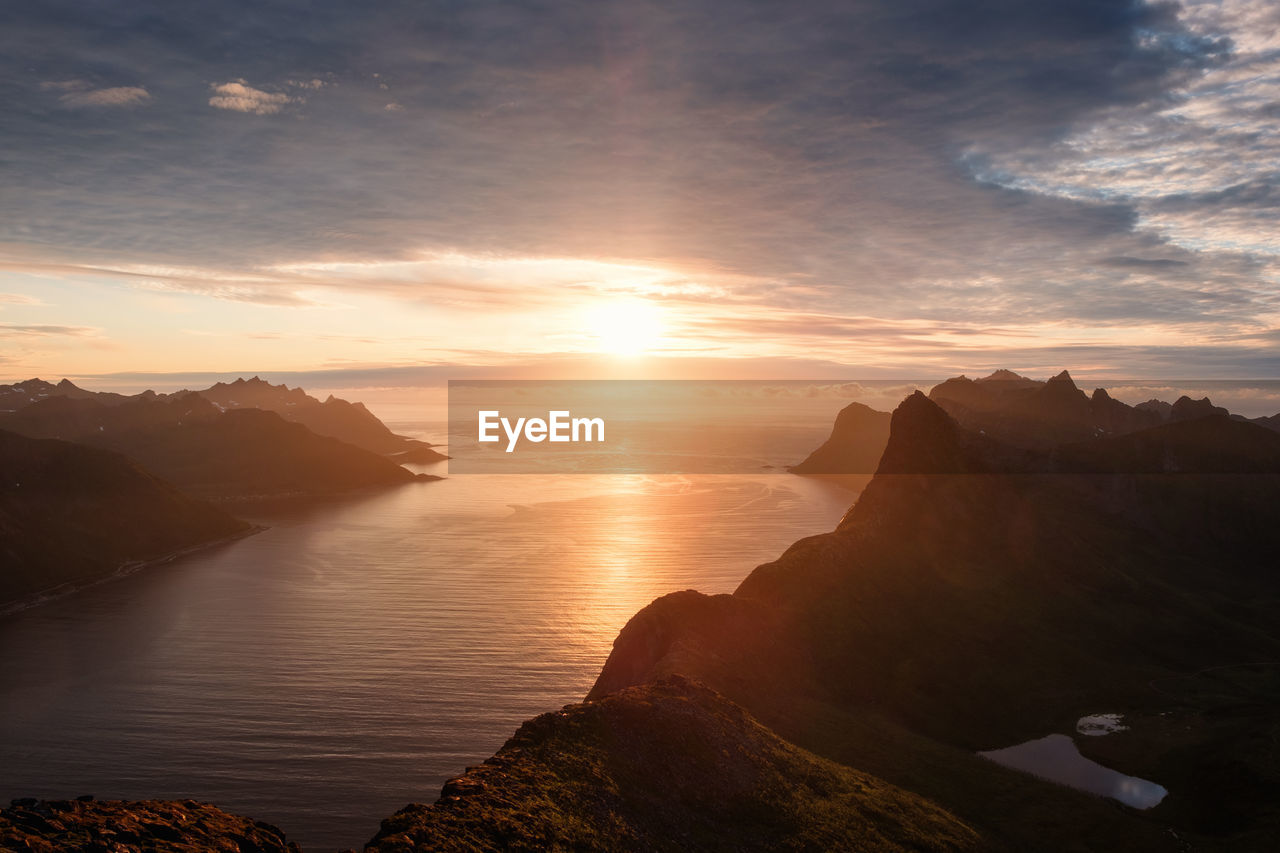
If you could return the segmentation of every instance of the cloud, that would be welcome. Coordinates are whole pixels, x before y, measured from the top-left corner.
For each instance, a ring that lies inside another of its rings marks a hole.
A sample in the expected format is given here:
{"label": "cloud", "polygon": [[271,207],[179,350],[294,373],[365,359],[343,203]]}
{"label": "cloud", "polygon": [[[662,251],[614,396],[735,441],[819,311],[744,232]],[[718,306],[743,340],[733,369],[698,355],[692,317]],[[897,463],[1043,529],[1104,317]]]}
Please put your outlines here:
{"label": "cloud", "polygon": [[1045,150],[1007,150],[985,162],[986,178],[1004,185],[1064,198],[1126,203],[1136,211],[1138,228],[1172,244],[1198,252],[1224,252],[1280,257],[1280,241],[1272,224],[1280,202],[1280,128],[1274,119],[1280,104],[1280,8],[1264,0],[1188,0],[1177,8],[1179,22],[1190,38],[1225,45],[1201,74],[1187,77],[1161,95],[1112,107]]}
{"label": "cloud", "polygon": [[39,306],[47,304],[36,298],[25,294],[0,292],[0,304],[20,305],[31,306]]}
{"label": "cloud", "polygon": [[121,107],[144,105],[152,100],[151,95],[145,88],[138,86],[128,86],[101,88],[94,88],[86,81],[75,79],[63,81],[49,81],[41,84],[41,89],[64,92],[58,98],[60,104],[68,108]]}
{"label": "cloud", "polygon": [[36,337],[59,336],[83,337],[96,335],[98,330],[90,327],[41,324],[0,324],[0,337]]}
{"label": "cloud", "polygon": [[265,115],[279,113],[287,104],[300,100],[281,93],[271,93],[251,87],[241,79],[210,86],[214,94],[208,100],[209,105],[216,108],[260,115]]}
{"label": "cloud", "polygon": [[[229,298],[278,299],[318,291],[381,296],[461,311],[498,299],[506,309],[537,311],[603,292],[591,279],[543,277],[523,287],[517,268],[395,267],[431,257],[580,259],[662,271],[648,291],[615,285],[699,321],[715,347],[858,346],[859,336],[905,347],[904,322],[953,330],[999,328],[1064,346],[1146,346],[1159,336],[1178,342],[1275,326],[1277,264],[1269,212],[1275,184],[1275,4],[1229,0],[1220,4],[1075,0],[1033,5],[1021,0],[852,0],[848,3],[697,0],[679,4],[475,3],[446,11],[393,3],[367,9],[322,1],[302,20],[285,4],[232,1],[189,7],[158,3],[96,4],[67,15],[67,0],[23,6],[15,26],[0,33],[2,77],[141,80],[155,96],[142,126],[121,113],[93,115],[102,126],[87,134],[85,111],[45,109],[50,93],[21,94],[6,123],[6,167],[23,191],[0,195],[0,238],[89,266],[200,271],[152,278],[164,287]],[[292,112],[305,101],[305,121],[228,122],[221,108],[262,115]],[[931,354],[976,334],[949,331],[930,345]],[[746,319],[728,314],[725,305],[754,306]],[[60,97],[90,85],[48,89]]]}

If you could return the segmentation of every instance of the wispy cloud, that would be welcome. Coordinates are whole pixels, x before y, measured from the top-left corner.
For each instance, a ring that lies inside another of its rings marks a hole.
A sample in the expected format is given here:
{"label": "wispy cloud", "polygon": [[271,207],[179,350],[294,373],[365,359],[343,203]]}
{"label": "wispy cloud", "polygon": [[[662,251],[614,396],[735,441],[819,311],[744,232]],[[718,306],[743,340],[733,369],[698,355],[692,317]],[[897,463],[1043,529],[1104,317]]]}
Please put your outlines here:
{"label": "wispy cloud", "polygon": [[42,324],[6,324],[0,323],[0,337],[39,337],[58,336],[85,337],[95,335],[100,331],[91,327]]}
{"label": "wispy cloud", "polygon": [[288,104],[301,100],[279,92],[269,92],[252,87],[243,79],[211,85],[213,94],[208,100],[209,105],[221,109],[260,115],[266,115],[278,113]]}
{"label": "wispy cloud", "polygon": [[86,81],[74,79],[62,81],[48,81],[41,84],[42,89],[62,92],[58,99],[62,106],[70,108],[114,107],[123,107],[143,105],[151,101],[151,94],[142,86],[125,86],[96,88]]}
{"label": "wispy cloud", "polygon": [[6,293],[0,292],[0,304],[32,306],[41,306],[47,304],[40,300],[29,295],[16,293]]}

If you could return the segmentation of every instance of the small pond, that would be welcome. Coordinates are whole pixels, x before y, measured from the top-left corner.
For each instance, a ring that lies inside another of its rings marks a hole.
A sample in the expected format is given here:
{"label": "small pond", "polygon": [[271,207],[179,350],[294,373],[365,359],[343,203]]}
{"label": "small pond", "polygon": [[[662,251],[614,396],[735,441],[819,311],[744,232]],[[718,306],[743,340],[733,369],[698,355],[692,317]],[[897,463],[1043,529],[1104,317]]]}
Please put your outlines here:
{"label": "small pond", "polygon": [[1084,757],[1071,737],[1063,734],[1052,734],[1045,737],[1002,749],[980,752],[979,754],[1003,766],[1032,774],[1047,780],[1101,796],[1112,798],[1137,809],[1146,809],[1157,805],[1168,793],[1164,787],[1146,780],[1122,774]]}

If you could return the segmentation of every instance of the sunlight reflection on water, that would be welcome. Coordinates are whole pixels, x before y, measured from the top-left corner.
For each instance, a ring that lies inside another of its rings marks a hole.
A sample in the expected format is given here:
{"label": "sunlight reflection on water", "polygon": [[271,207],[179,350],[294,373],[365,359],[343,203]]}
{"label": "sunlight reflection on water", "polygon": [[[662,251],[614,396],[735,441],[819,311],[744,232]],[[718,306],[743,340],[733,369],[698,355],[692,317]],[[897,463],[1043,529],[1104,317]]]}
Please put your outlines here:
{"label": "sunlight reflection on water", "polygon": [[195,797],[277,824],[310,851],[364,843],[388,815],[410,801],[434,801],[443,780],[493,753],[524,719],[584,696],[627,618],[659,595],[689,587],[713,594],[732,591],[756,564],[775,558],[799,537],[832,529],[855,496],[831,484],[787,475],[696,477],[466,476],[340,500],[273,517],[262,534],[0,620],[0,796]]}

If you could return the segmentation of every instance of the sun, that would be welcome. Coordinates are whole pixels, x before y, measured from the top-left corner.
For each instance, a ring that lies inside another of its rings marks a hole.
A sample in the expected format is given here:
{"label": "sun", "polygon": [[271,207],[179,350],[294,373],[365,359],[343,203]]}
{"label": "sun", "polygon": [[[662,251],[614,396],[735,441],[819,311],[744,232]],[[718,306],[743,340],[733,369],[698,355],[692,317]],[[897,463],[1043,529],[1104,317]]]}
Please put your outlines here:
{"label": "sun", "polygon": [[650,303],[640,300],[630,300],[610,303],[590,309],[587,320],[588,333],[594,336],[597,351],[626,356],[640,355],[654,348],[660,341],[664,331],[660,309]]}

